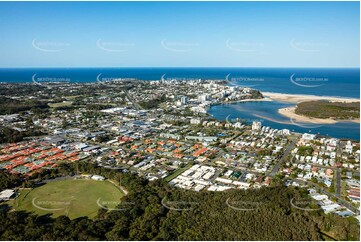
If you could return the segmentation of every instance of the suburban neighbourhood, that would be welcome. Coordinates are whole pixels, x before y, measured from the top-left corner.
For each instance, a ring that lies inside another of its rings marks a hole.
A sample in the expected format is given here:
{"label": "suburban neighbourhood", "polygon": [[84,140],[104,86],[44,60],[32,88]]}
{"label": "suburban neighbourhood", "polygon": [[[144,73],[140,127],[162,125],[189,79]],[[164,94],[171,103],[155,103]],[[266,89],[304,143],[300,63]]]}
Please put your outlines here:
{"label": "suburban neighbourhood", "polygon": [[[14,143],[5,143],[0,145],[0,168],[14,174],[20,174],[27,177],[43,169],[55,169],[60,162],[88,161],[109,169],[135,173],[149,180],[163,179],[173,186],[183,189],[218,191],[230,189],[255,189],[281,182],[286,186],[300,186],[309,187],[310,197],[327,213],[331,212],[344,216],[355,216],[359,218],[360,193],[359,172],[360,146],[359,142],[326,137],[309,133],[299,134],[286,129],[277,130],[263,125],[260,120],[250,121],[239,119],[219,121],[208,115],[207,110],[210,106],[222,103],[266,100],[258,90],[229,85],[223,81],[203,80],[163,80],[157,81],[141,81],[117,80],[112,82],[96,83],[100,87],[93,96],[87,95],[62,96],[60,102],[48,104],[54,109],[46,118],[28,111],[22,116],[14,114],[0,116],[4,126],[13,129],[24,130],[35,127],[45,134]],[[64,93],[77,93],[80,88],[92,88],[90,84],[48,83],[48,88],[28,96],[18,96],[17,99],[33,99],[51,95],[52,89],[61,88]],[[1,192],[2,200],[7,200],[16,193],[6,190]],[[118,92],[112,88],[115,81],[121,88]],[[87,104],[79,108],[68,108],[75,104]],[[12,84],[0,84],[10,89]]]}

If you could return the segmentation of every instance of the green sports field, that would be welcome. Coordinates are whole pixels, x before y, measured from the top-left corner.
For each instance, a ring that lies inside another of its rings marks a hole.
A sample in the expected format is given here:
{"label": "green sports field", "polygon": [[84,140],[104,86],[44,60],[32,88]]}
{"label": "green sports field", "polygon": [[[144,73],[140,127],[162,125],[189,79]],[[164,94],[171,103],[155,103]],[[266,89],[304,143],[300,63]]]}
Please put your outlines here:
{"label": "green sports field", "polygon": [[101,207],[108,208],[114,208],[119,203],[120,199],[124,194],[121,190],[109,181],[82,180],[72,180],[53,181],[31,190],[21,190],[20,195],[12,205],[15,210],[19,210],[34,211],[35,213],[40,215],[52,213],[54,217],[65,215],[72,219],[79,217],[86,216],[92,218],[96,216],[98,211]]}

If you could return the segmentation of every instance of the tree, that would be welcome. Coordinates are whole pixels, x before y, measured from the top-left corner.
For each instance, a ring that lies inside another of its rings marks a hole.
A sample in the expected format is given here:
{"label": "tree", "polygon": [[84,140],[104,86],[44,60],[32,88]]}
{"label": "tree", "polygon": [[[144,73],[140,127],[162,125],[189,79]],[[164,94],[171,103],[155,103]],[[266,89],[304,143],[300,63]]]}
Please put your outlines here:
{"label": "tree", "polygon": [[[162,180],[150,182],[131,173],[120,173],[116,171],[103,168],[87,162],[79,162],[59,165],[59,171],[63,174],[68,174],[75,171],[77,165],[80,171],[94,174],[98,174],[115,181],[120,181],[121,185],[128,190],[128,194],[122,198],[122,206],[128,203],[126,209],[110,211],[103,209],[99,209],[97,217],[93,220],[83,217],[72,220],[64,216],[53,218],[47,215],[41,216],[21,211],[0,211],[0,240],[7,240],[70,240],[261,240],[322,240],[322,231],[333,231],[336,240],[359,240],[359,227],[357,221],[350,218],[344,218],[333,215],[326,215],[319,211],[309,212],[297,209],[290,204],[290,199],[301,200],[307,197],[307,190],[302,188],[288,187],[276,184],[270,187],[264,187],[254,190],[246,190],[232,189],[222,192],[211,192],[206,190],[198,192],[174,188]],[[39,177],[33,177],[28,179],[42,179],[50,173],[43,171]],[[237,210],[228,205],[241,208],[254,208],[248,211]],[[184,208],[183,210],[170,209],[169,206]],[[166,197],[168,208],[161,204]]]}

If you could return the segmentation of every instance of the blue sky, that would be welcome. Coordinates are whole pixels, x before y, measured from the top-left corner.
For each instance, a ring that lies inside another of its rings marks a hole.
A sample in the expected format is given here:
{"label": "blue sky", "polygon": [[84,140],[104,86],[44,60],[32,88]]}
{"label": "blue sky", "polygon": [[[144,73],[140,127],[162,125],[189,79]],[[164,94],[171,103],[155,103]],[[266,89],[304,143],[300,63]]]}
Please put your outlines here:
{"label": "blue sky", "polygon": [[87,2],[0,2],[0,67],[359,67],[360,49],[359,2]]}

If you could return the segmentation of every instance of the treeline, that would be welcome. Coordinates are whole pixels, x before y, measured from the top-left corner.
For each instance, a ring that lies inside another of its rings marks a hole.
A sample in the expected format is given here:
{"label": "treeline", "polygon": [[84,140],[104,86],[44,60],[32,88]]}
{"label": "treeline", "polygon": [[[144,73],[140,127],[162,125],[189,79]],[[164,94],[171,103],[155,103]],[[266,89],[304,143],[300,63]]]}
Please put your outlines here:
{"label": "treeline", "polygon": [[302,102],[298,104],[295,110],[295,114],[303,115],[308,117],[321,118],[349,119],[356,119],[360,118],[360,102],[345,103],[347,102],[340,102],[318,101],[308,101],[306,102]]}
{"label": "treeline", "polygon": [[[288,188],[283,186],[267,187],[256,190],[230,190],[222,192],[214,192],[204,191],[198,192],[176,189],[161,180],[150,182],[130,173],[121,173],[117,171],[96,167],[91,164],[79,163],[62,165],[59,171],[67,173],[73,173],[77,170],[105,176],[115,181],[121,181],[121,185],[129,191],[128,195],[122,198],[122,202],[119,206],[122,210],[108,211],[104,209],[99,210],[97,217],[93,220],[84,217],[71,220],[64,216],[54,219],[49,216],[38,216],[21,211],[15,212],[0,212],[0,240],[7,240],[293,240],[323,240],[332,238],[342,240],[359,240],[359,224],[354,218],[342,218],[332,214],[326,215],[319,211],[310,212],[294,208],[289,202],[293,198],[297,200],[302,199],[306,196],[307,192],[300,188]],[[39,174],[42,178],[45,174]]]}
{"label": "treeline", "polygon": [[44,133],[37,129],[28,129],[25,131],[20,131],[6,127],[0,127],[0,143],[13,143],[22,141],[25,137],[39,136],[44,135]]}
{"label": "treeline", "polygon": [[0,170],[0,191],[10,188],[12,188],[21,185],[22,180],[20,176],[12,174],[9,174],[9,173],[2,170]]}
{"label": "treeline", "polygon": [[309,156],[313,154],[314,150],[311,146],[299,146],[298,149],[297,154],[303,156]]}
{"label": "treeline", "polygon": [[160,104],[166,101],[167,100],[166,95],[162,95],[162,96],[156,98],[148,101],[145,101],[139,102],[139,104],[142,108],[147,109],[151,109],[158,108]]}
{"label": "treeline", "polygon": [[[46,99],[50,97],[55,97],[53,98],[69,95],[69,88],[58,88],[65,84],[65,83],[56,84],[54,83],[48,83],[51,88],[47,88],[46,86],[42,86],[34,84],[24,83],[0,83],[0,95],[15,96],[30,96],[32,95],[41,97]],[[73,86],[71,93],[72,96],[85,95],[89,95],[93,96],[100,92],[107,89],[111,90],[115,92],[120,92],[126,88],[122,85],[112,85],[110,88],[106,85],[98,85],[95,83],[68,83],[65,85],[69,87]]]}
{"label": "treeline", "polygon": [[0,96],[0,115],[17,113],[20,112],[24,111],[28,111],[32,109],[46,109],[50,107],[46,104],[48,103],[33,100],[29,101],[21,101],[13,99]]}
{"label": "treeline", "polygon": [[250,93],[251,95],[251,99],[259,99],[264,98],[264,97],[260,91],[258,90],[254,90],[253,88]]}
{"label": "treeline", "polygon": [[94,111],[98,111],[104,109],[106,109],[114,107],[113,105],[107,104],[94,104],[80,105],[78,104],[79,102],[75,103],[72,103],[72,104],[68,106],[64,106],[54,107],[53,108],[54,111],[58,111],[62,110],[69,111],[76,110],[80,108],[84,108],[84,107],[88,110]]}
{"label": "treeline", "polygon": [[34,85],[23,83],[0,83],[0,95],[9,96],[27,96],[32,95],[39,92],[40,91],[45,91],[48,89],[45,87],[41,86],[33,84]]}

